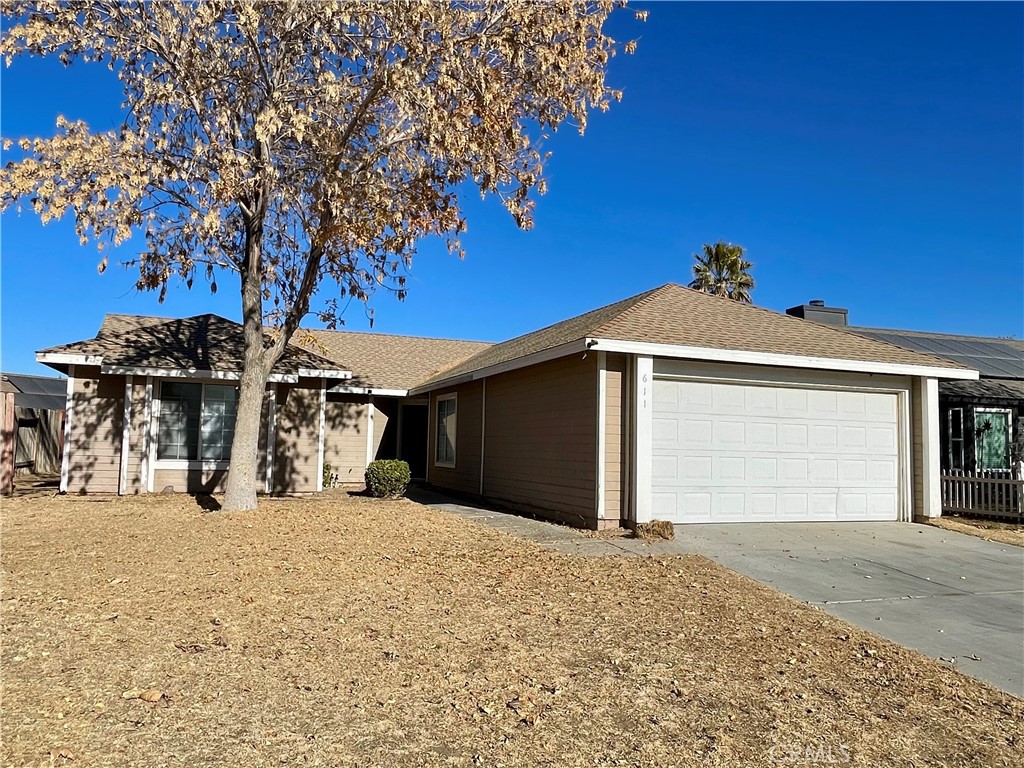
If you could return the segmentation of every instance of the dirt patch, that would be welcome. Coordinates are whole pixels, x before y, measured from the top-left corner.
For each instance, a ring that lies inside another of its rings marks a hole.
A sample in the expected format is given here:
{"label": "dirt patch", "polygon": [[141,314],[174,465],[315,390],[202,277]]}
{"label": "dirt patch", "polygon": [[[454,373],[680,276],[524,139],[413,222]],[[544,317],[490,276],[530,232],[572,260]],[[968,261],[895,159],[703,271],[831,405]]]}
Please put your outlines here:
{"label": "dirt patch", "polygon": [[951,516],[930,519],[929,524],[945,529],[978,537],[994,542],[1024,547],[1024,524],[982,519]]}
{"label": "dirt patch", "polygon": [[861,766],[1019,765],[1024,755],[1024,702],[797,602],[699,557],[589,558],[563,556],[447,513],[413,504],[332,494],[314,499],[266,500],[254,514],[207,513],[190,497],[24,499],[3,503],[2,761],[3,765],[322,766],[648,766],[764,765],[808,752]]}

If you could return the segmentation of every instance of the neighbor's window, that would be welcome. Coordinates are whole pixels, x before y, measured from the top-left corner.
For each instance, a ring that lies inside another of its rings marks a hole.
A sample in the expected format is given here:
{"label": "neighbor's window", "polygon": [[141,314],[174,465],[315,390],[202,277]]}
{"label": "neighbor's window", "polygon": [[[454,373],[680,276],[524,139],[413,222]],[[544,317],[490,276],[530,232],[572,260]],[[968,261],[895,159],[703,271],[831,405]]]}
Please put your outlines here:
{"label": "neighbor's window", "polygon": [[990,469],[1003,470],[1010,468],[1010,447],[1011,443],[1010,424],[1010,411],[1006,409],[990,409],[976,408],[975,413],[975,440],[977,469],[982,470]]}
{"label": "neighbor's window", "polygon": [[161,387],[157,458],[163,460],[192,460],[225,461],[229,459],[237,408],[237,390],[234,386],[170,381],[163,381]]}
{"label": "neighbor's window", "polygon": [[947,413],[948,457],[948,468],[952,470],[964,470],[963,412],[963,408],[950,408]]}
{"label": "neighbor's window", "polygon": [[438,397],[437,405],[436,444],[435,465],[446,467],[455,467],[456,421],[456,394]]}

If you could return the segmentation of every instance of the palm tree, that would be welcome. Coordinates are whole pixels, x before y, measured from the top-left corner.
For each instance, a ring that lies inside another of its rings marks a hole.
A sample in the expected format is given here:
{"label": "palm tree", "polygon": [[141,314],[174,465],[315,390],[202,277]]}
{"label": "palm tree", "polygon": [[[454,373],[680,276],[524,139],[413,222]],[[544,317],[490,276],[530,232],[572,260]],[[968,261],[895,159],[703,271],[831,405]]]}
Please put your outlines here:
{"label": "palm tree", "polygon": [[710,294],[727,297],[743,303],[752,303],[750,294],[755,284],[749,270],[753,267],[752,263],[744,259],[745,249],[741,246],[720,241],[714,244],[703,244],[703,254],[694,254],[693,279],[690,284],[691,288]]}

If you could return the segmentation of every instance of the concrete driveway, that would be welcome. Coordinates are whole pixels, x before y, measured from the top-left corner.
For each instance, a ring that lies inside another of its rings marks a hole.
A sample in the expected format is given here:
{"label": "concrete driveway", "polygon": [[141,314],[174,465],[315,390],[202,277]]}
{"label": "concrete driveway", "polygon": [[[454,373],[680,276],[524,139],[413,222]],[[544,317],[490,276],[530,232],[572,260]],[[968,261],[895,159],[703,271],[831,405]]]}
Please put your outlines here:
{"label": "concrete driveway", "polygon": [[788,523],[784,524],[677,525],[674,544],[682,551],[697,553],[809,603],[851,623],[956,666],[961,671],[1024,698],[1024,549],[923,525],[900,523]]}

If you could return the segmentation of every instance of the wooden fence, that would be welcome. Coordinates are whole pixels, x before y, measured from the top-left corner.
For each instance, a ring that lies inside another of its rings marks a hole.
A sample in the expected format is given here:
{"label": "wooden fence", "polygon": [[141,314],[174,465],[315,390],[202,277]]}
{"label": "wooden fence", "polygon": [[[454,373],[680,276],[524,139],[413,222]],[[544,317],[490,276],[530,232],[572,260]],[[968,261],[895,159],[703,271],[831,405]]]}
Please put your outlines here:
{"label": "wooden fence", "polygon": [[943,512],[982,515],[1016,519],[1020,520],[1024,519],[1024,480],[1014,479],[1006,472],[984,472],[980,474],[971,474],[961,471],[952,471],[942,476],[942,502]]}

